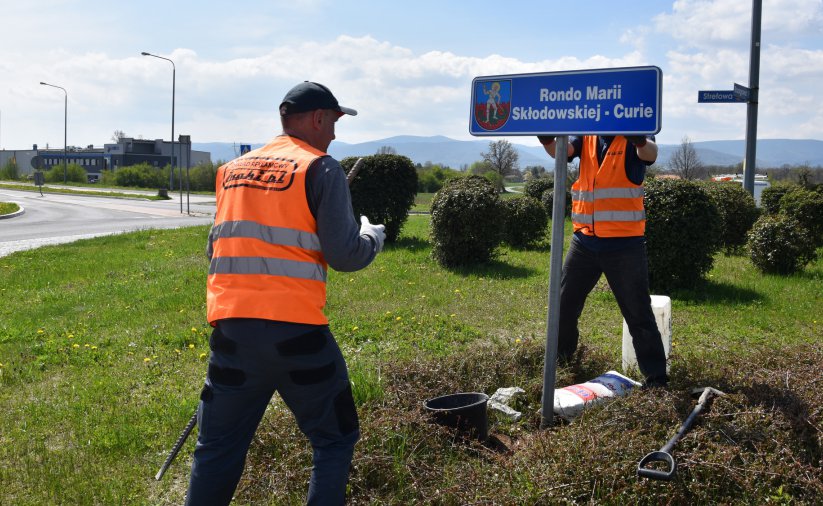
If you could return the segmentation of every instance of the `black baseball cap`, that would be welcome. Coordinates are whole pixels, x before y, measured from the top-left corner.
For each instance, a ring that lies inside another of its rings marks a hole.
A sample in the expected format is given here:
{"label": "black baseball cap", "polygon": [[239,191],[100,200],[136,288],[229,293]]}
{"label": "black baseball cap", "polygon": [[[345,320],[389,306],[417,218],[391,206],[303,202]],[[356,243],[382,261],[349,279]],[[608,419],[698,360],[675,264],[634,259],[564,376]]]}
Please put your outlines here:
{"label": "black baseball cap", "polygon": [[314,82],[304,81],[291,89],[285,96],[279,108],[281,117],[291,114],[311,111],[319,109],[328,109],[337,111],[342,114],[357,115],[357,111],[353,109],[340,106],[337,100],[329,89],[325,86]]}

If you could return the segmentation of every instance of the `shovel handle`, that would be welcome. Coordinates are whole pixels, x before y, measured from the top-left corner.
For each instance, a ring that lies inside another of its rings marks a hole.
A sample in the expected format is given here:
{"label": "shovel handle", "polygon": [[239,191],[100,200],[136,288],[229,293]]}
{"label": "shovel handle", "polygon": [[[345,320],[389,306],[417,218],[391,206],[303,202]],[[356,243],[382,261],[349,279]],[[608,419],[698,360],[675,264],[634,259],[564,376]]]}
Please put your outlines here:
{"label": "shovel handle", "polygon": [[[648,454],[639,461],[637,471],[638,476],[659,480],[669,481],[673,479],[676,473],[677,465],[671,454],[663,451],[656,451]],[[650,462],[665,462],[668,466],[669,470],[659,470],[646,467]]]}

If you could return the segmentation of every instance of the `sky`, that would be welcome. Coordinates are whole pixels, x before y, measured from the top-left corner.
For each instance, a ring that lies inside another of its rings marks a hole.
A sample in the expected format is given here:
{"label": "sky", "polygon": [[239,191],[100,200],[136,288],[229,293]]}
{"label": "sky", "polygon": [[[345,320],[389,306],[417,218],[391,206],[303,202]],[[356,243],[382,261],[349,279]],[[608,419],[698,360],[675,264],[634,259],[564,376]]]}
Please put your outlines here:
{"label": "sky", "polygon": [[[351,144],[401,135],[434,136],[468,140],[472,78],[484,76],[655,65],[663,71],[660,143],[677,145],[686,136],[693,142],[746,138],[746,106],[742,104],[697,104],[698,90],[728,90],[749,83],[752,2],[741,0],[661,0],[549,2],[545,0],[475,1],[272,0],[196,1],[0,0],[0,149],[31,149],[32,144],[61,148],[64,142],[64,100],[67,95],[67,141],[69,146],[103,146],[117,129],[134,138],[170,138],[174,76],[174,133],[191,135],[192,142],[263,143],[281,132],[277,108],[287,90],[305,79],[328,85],[342,105],[359,110],[358,117],[344,116],[337,125],[337,140]],[[763,0],[758,138],[823,139],[823,0]],[[538,145],[534,138],[512,138],[511,142]],[[173,63],[140,54],[144,51],[171,59]],[[62,86],[64,91],[39,82]]]}

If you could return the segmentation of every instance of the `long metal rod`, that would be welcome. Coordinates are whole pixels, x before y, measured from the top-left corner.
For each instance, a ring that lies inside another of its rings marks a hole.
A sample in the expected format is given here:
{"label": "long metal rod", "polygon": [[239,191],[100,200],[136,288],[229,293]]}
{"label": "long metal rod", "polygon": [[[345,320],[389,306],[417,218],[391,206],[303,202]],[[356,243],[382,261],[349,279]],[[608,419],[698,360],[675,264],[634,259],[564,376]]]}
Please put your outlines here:
{"label": "long metal rod", "polygon": [[178,438],[162,466],[155,476],[155,480],[160,481],[163,476],[177,455],[192,431],[197,422],[197,409]]}
{"label": "long metal rod", "polygon": [[564,238],[566,185],[568,159],[568,136],[563,135],[556,138],[555,157],[554,191],[552,215],[551,249],[550,264],[550,278],[548,296],[546,339],[544,362],[543,385],[541,408],[541,428],[546,428],[553,425],[554,391],[555,387],[560,311],[559,312],[560,285],[562,270]]}
{"label": "long metal rod", "polygon": [[757,117],[758,113],[759,91],[760,54],[761,42],[761,24],[762,0],[753,0],[750,58],[749,79],[749,86],[750,92],[747,109],[746,153],[745,157],[743,186],[746,191],[754,196],[754,184],[756,168]]}

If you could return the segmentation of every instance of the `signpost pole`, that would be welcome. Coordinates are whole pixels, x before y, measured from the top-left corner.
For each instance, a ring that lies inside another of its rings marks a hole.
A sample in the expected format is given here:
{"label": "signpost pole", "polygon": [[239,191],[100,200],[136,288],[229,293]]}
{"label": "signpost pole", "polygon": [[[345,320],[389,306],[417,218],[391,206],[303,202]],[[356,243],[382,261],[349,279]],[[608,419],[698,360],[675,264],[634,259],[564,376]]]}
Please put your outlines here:
{"label": "signpost pole", "polygon": [[747,106],[746,152],[744,162],[744,179],[743,184],[744,188],[749,194],[754,195],[754,186],[756,163],[757,116],[758,110],[759,84],[761,24],[762,0],[753,0],[749,82],[750,95]]}
{"label": "signpost pole", "polygon": [[545,429],[553,425],[553,414],[559,327],[559,316],[560,284],[562,272],[566,197],[566,186],[568,158],[568,136],[562,135],[556,137],[555,150],[555,165],[553,199],[549,290],[548,297],[546,343],[544,361],[543,386],[541,408],[541,428]]}

